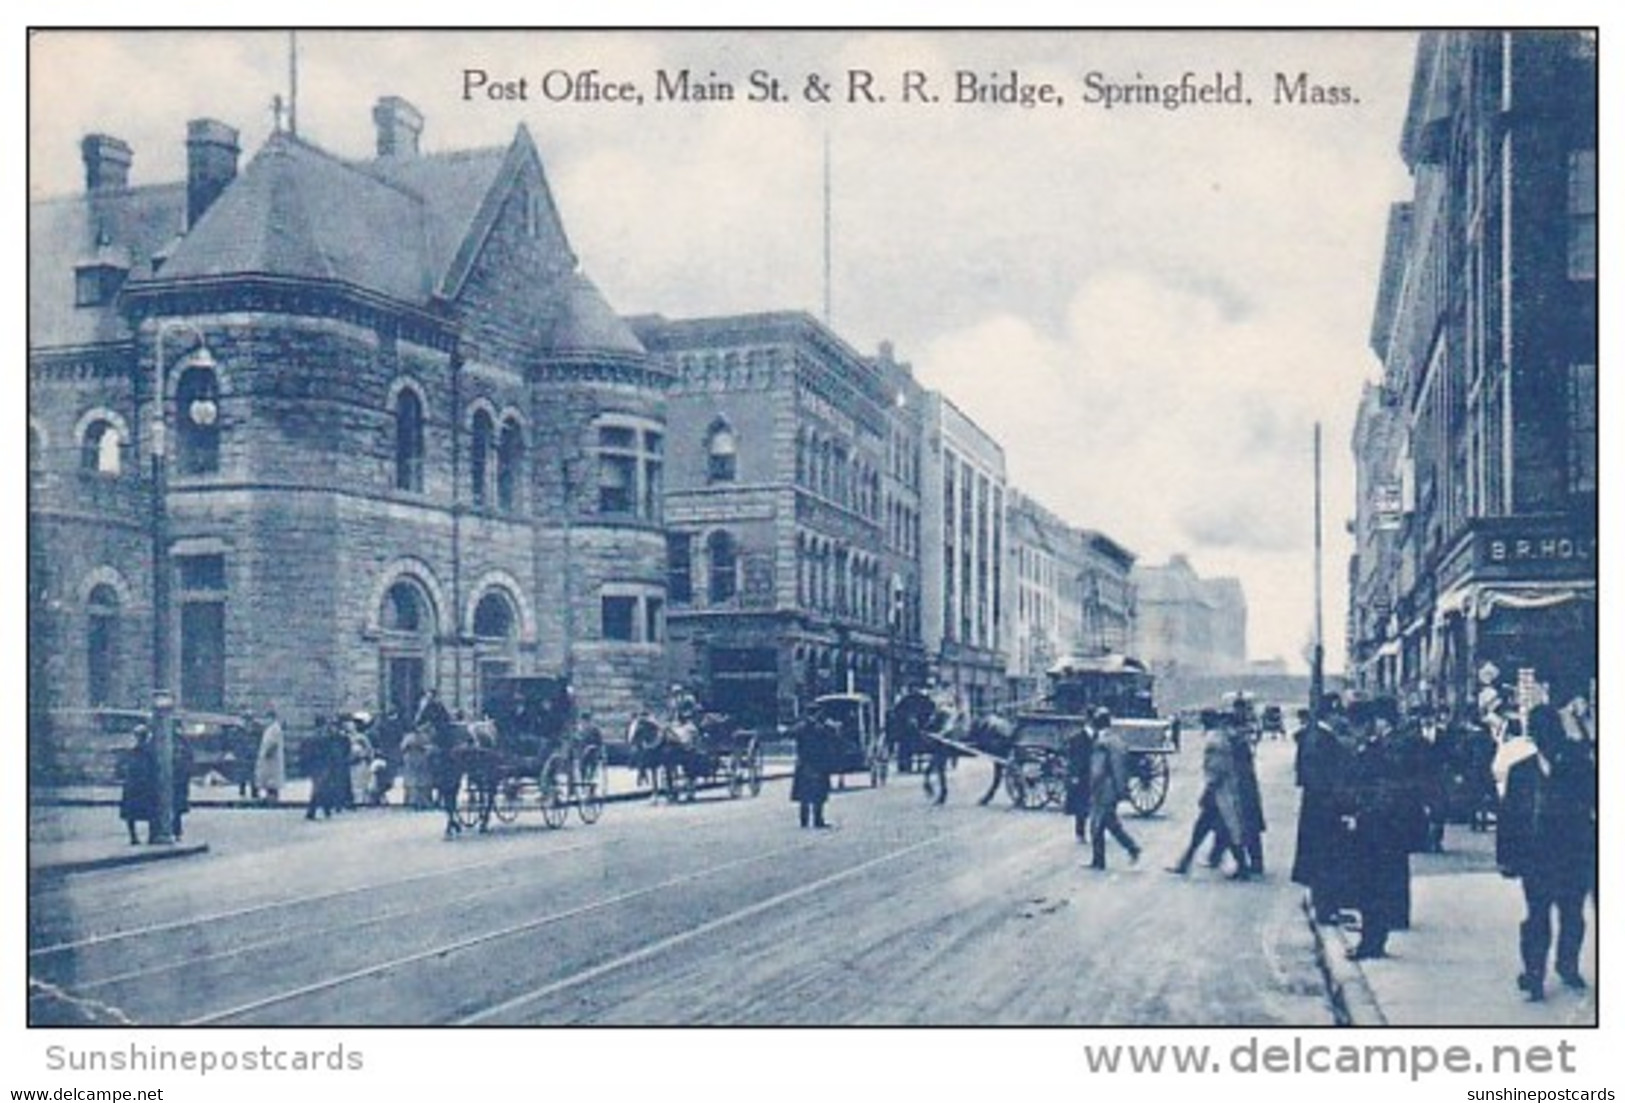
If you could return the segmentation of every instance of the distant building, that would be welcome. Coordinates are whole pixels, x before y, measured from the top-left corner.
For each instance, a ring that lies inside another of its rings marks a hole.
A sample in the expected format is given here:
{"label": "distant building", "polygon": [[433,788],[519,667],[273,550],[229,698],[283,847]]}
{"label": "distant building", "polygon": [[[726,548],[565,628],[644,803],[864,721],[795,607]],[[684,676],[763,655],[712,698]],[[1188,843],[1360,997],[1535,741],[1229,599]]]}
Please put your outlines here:
{"label": "distant building", "polygon": [[1136,561],[1135,554],[1104,533],[1093,530],[1084,530],[1079,534],[1083,549],[1083,572],[1078,585],[1080,607],[1080,633],[1086,652],[1135,654],[1135,641],[1137,632],[1138,598],[1132,572]]}
{"label": "distant building", "polygon": [[1198,576],[1186,555],[1175,555],[1164,565],[1139,564],[1134,567],[1136,654],[1161,678],[1177,681],[1243,673],[1246,667],[1246,599],[1239,580],[1228,578],[1205,580]]}
{"label": "distant building", "polygon": [[[419,149],[424,118],[405,100],[386,96],[373,108],[377,156],[347,160],[288,132],[275,132],[239,172],[238,132],[211,119],[188,124],[186,180],[138,187],[128,181],[135,150],[107,134],[84,138],[85,191],[30,204],[29,433],[31,728],[57,760],[106,765],[85,718],[92,707],[148,708],[154,687],[155,515],[165,527],[156,567],[169,584],[174,685],[182,710],[239,712],[275,704],[298,730],[342,708],[411,711],[422,688],[437,687],[450,706],[474,713],[492,675],[569,671],[583,700],[612,717],[647,697],[660,674],[666,579],[662,503],[667,377],[581,273],[528,131],[497,148],[439,153]],[[168,494],[154,503],[153,456],[165,465]]]}
{"label": "distant building", "polygon": [[1420,36],[1400,151],[1414,179],[1414,196],[1391,215],[1372,331],[1372,346],[1383,365],[1382,381],[1365,392],[1352,445],[1361,481],[1356,502],[1356,561],[1351,565],[1350,672],[1359,686],[1462,703],[1475,699],[1480,675],[1510,684],[1548,681],[1559,698],[1595,693],[1597,670],[1597,336],[1596,37],[1589,32],[1435,31]]}

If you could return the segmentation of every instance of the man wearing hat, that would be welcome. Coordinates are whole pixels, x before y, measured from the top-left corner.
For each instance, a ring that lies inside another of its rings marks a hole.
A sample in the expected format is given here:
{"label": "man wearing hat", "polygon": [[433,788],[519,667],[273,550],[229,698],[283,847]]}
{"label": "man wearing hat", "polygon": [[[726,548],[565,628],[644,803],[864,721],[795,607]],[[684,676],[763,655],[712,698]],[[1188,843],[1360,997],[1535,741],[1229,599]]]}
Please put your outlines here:
{"label": "man wearing hat", "polygon": [[1130,863],[1138,862],[1141,848],[1126,832],[1118,816],[1117,805],[1128,796],[1128,773],[1127,750],[1122,738],[1112,727],[1112,719],[1108,710],[1099,707],[1091,717],[1094,739],[1090,765],[1090,830],[1092,846],[1092,869],[1106,870],[1106,835],[1110,834],[1128,852]]}

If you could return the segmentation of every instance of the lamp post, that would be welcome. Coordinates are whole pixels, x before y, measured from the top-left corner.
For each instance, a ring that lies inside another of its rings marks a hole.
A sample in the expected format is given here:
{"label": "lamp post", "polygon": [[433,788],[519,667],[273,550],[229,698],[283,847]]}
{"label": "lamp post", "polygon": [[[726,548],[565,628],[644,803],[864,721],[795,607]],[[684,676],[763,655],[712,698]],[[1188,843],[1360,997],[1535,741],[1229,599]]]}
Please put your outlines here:
{"label": "lamp post", "polygon": [[156,767],[156,816],[149,829],[149,843],[171,845],[174,841],[174,715],[176,703],[171,665],[170,623],[171,619],[170,568],[168,559],[167,450],[169,370],[165,336],[176,330],[189,330],[199,343],[185,358],[186,366],[210,369],[216,366],[201,329],[189,322],[172,319],[160,323],[156,333],[155,366],[156,387],[153,399],[151,465],[152,592],[153,598],[153,674],[152,733]]}

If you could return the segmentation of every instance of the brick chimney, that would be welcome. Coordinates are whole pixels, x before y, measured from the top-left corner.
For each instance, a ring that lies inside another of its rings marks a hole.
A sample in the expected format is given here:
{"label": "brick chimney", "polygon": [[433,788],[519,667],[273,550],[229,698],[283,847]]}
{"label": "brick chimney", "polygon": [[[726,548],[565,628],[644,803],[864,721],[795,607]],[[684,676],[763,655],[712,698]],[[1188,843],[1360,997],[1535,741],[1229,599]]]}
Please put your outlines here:
{"label": "brick chimney", "polygon": [[133,158],[132,148],[121,139],[103,134],[93,134],[85,136],[80,144],[86,175],[86,187],[88,191],[95,192],[127,188],[130,168]]}
{"label": "brick chimney", "polygon": [[378,157],[416,157],[419,152],[419,140],[424,124],[424,117],[413,105],[400,96],[382,96],[375,105],[372,114],[376,129],[376,149]]}
{"label": "brick chimney", "polygon": [[206,210],[236,177],[239,152],[238,131],[223,123],[207,118],[189,121],[187,128],[187,192],[188,226],[195,226]]}

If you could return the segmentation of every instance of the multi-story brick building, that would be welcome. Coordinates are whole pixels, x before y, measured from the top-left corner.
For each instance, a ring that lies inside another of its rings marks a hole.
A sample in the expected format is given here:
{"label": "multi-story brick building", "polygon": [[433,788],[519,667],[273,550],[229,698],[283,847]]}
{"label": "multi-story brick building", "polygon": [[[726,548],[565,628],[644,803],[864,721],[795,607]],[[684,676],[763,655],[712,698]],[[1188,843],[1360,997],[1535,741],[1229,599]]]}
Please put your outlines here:
{"label": "multi-story brick building", "polygon": [[[30,248],[30,635],[38,651],[35,718],[56,717],[60,736],[79,710],[105,705],[142,707],[151,701],[155,562],[171,584],[173,660],[181,708],[234,711],[276,704],[298,724],[341,708],[408,708],[422,687],[437,685],[453,708],[477,709],[483,680],[500,672],[569,671],[584,699],[613,716],[654,695],[660,669],[666,578],[661,512],[667,378],[582,274],[553,202],[537,149],[523,126],[506,147],[436,154],[419,150],[423,119],[407,102],[388,96],[375,105],[376,157],[345,160],[290,132],[277,131],[239,172],[237,132],[209,119],[189,124],[187,181],[131,187],[132,149],[104,134],[84,139],[85,193],[32,204]],[[154,463],[162,463],[168,493],[155,495]]]}
{"label": "multi-story brick building", "polygon": [[1414,194],[1391,218],[1373,328],[1373,347],[1384,367],[1380,393],[1367,395],[1354,442],[1357,464],[1371,481],[1356,503],[1358,546],[1351,601],[1358,610],[1390,597],[1392,610],[1380,618],[1355,612],[1354,666],[1369,683],[1452,702],[1472,699],[1478,673],[1491,665],[1507,680],[1546,680],[1560,697],[1593,693],[1596,674],[1597,342],[1596,40],[1582,32],[1456,31],[1424,34],[1419,43],[1401,151],[1414,180]]}
{"label": "multi-story brick building", "polygon": [[1078,588],[1081,606],[1080,629],[1085,653],[1133,653],[1138,603],[1132,573],[1137,555],[1113,539],[1097,530],[1083,530],[1080,534],[1083,551],[1083,571]]}
{"label": "multi-story brick building", "polygon": [[668,398],[667,500],[670,657],[674,679],[700,686],[708,705],[759,725],[788,719],[812,696],[851,688],[879,696],[886,688],[892,580],[899,571],[889,538],[897,487],[886,493],[894,456],[898,382],[881,361],[863,357],[809,314],[785,312],[682,320],[646,316],[630,320],[636,335],[675,382]]}

